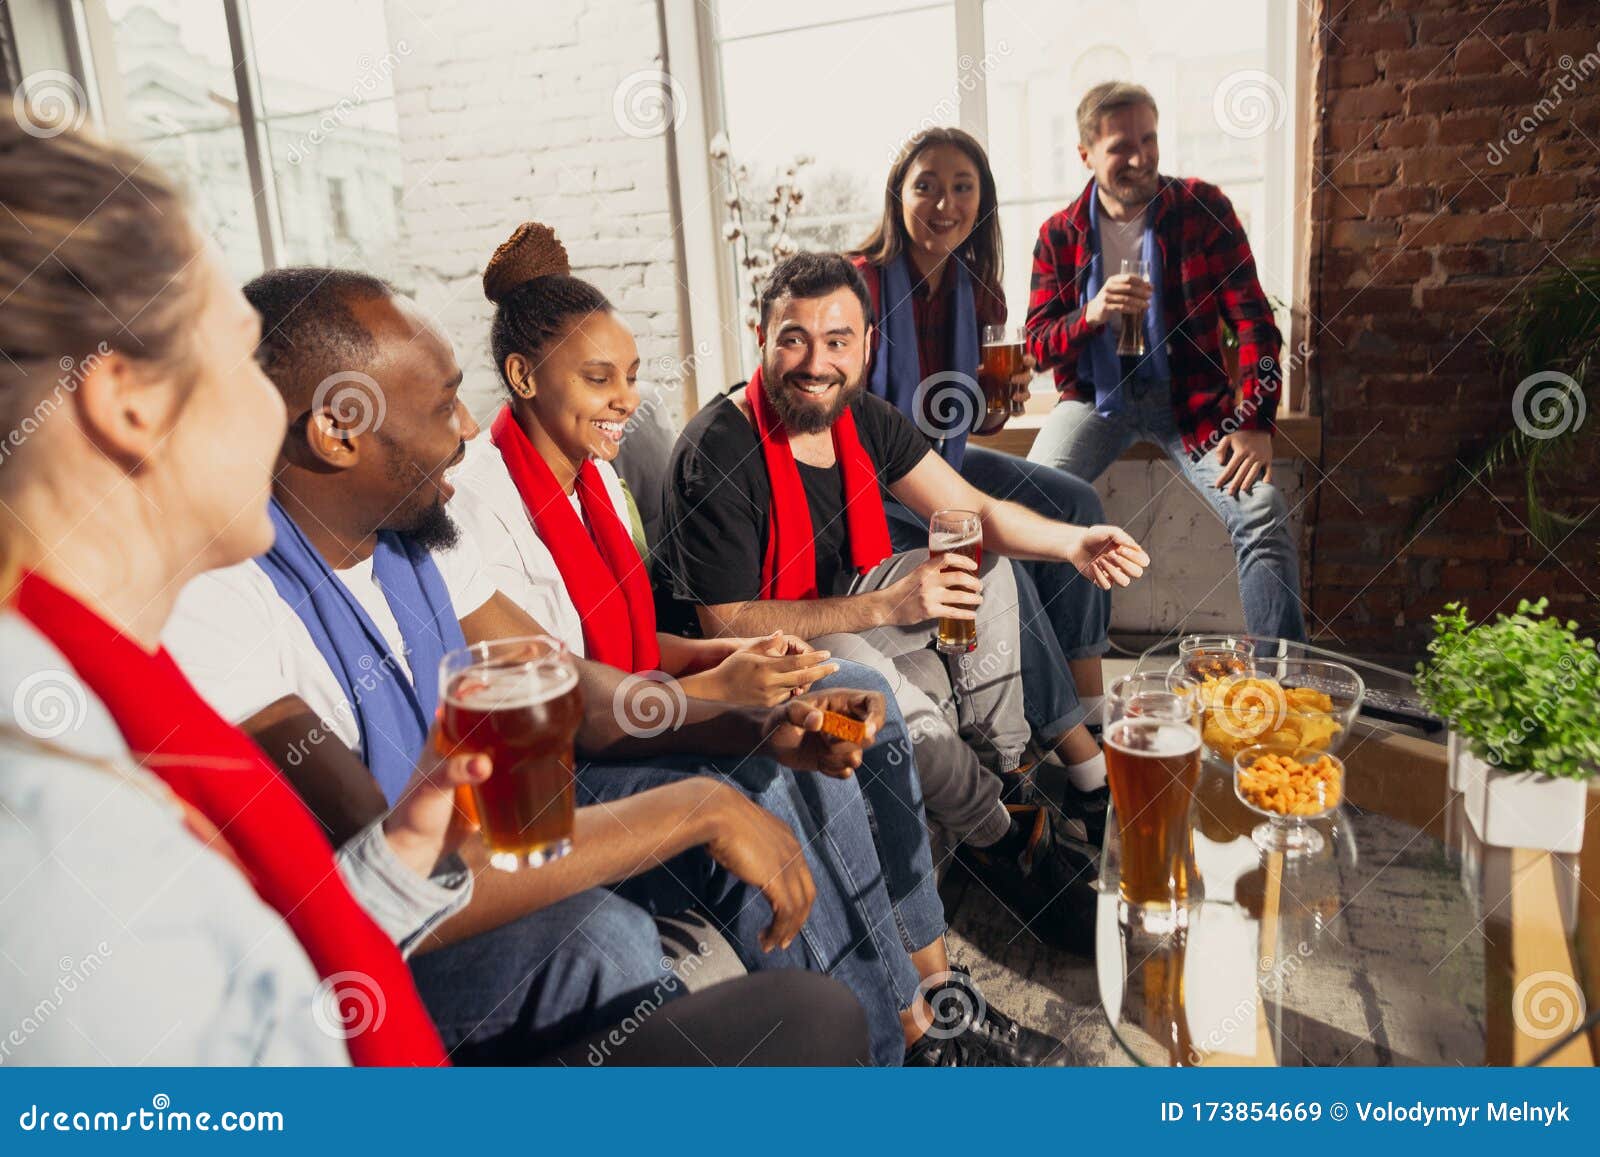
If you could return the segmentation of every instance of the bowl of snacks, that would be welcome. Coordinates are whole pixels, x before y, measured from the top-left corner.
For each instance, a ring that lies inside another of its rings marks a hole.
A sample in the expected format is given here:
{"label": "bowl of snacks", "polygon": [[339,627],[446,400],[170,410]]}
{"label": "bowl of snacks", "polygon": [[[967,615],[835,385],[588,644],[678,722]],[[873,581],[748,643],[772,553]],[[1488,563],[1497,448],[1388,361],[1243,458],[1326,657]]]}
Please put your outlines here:
{"label": "bowl of snacks", "polygon": [[1248,673],[1253,664],[1255,645],[1252,640],[1239,636],[1211,635],[1191,635],[1183,638],[1178,645],[1179,662],[1185,674],[1198,682],[1211,678],[1224,678]]}
{"label": "bowl of snacks", "polygon": [[1344,799],[1345,766],[1336,756],[1281,744],[1269,743],[1248,746],[1237,753],[1234,759],[1235,792],[1242,803],[1268,820],[1251,831],[1252,839],[1261,850],[1296,857],[1311,855],[1321,850],[1326,842],[1310,822],[1329,816]]}
{"label": "bowl of snacks", "polygon": [[1227,767],[1243,748],[1262,743],[1275,744],[1299,751],[1319,751],[1333,754],[1343,746],[1366,691],[1360,676],[1350,666],[1326,660],[1256,658],[1248,673],[1200,679],[1198,688],[1203,743],[1210,757]]}

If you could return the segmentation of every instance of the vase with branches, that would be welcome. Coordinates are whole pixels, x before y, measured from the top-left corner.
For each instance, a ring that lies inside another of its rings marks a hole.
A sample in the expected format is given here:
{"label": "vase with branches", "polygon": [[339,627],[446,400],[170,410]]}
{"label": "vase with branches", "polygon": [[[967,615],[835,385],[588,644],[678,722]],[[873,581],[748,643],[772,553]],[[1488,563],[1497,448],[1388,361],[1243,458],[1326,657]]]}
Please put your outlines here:
{"label": "vase with branches", "polygon": [[720,171],[726,217],[721,236],[732,246],[739,275],[745,324],[754,332],[759,320],[758,306],[761,284],[777,262],[799,251],[799,246],[789,232],[790,220],[806,199],[800,176],[814,158],[801,154],[780,169],[769,193],[747,201],[745,191],[752,178],[748,166],[734,161],[728,138],[719,132],[710,145],[708,152]]}

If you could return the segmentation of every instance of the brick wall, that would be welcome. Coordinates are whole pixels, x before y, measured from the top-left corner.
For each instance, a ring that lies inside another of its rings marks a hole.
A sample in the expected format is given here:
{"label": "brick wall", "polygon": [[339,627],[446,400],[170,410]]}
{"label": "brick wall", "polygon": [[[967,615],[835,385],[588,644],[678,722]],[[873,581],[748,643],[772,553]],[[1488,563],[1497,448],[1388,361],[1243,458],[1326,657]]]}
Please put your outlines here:
{"label": "brick wall", "polygon": [[[482,264],[518,222],[536,218],[554,227],[572,256],[574,271],[606,292],[633,325],[646,367],[677,362],[679,319],[666,134],[650,131],[648,80],[637,75],[661,69],[662,51],[655,0],[541,0],[536,4],[462,4],[439,0],[395,0],[387,6],[389,40],[411,46],[394,74],[405,191],[401,216],[409,268],[403,279],[454,342],[467,377],[465,397],[480,418],[490,411],[499,389],[486,348],[490,307],[480,292]],[[645,101],[628,129],[618,122],[616,92],[628,78]]]}
{"label": "brick wall", "polygon": [[[1522,292],[1542,274],[1599,252],[1600,129],[1600,3],[1584,0],[1320,0],[1317,86],[1320,116],[1315,178],[1327,181],[1313,202],[1311,261],[1314,367],[1325,431],[1323,458],[1331,480],[1313,498],[1312,611],[1329,635],[1357,648],[1415,649],[1428,635],[1427,619],[1444,601],[1466,598],[1474,615],[1513,606],[1517,597],[1547,595],[1568,613],[1591,622],[1600,614],[1597,519],[1550,555],[1527,532],[1520,471],[1514,467],[1454,502],[1413,542],[1405,532],[1423,497],[1435,491],[1455,466],[1511,425],[1514,381],[1495,374],[1489,342]],[[1577,488],[1595,497],[1592,475]]]}

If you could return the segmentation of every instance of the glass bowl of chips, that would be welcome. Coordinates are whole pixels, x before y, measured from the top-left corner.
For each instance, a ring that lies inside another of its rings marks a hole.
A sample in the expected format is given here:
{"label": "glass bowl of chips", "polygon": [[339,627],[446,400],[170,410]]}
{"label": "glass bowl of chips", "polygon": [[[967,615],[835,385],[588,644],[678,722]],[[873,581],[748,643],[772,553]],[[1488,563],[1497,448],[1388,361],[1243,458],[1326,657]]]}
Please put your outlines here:
{"label": "glass bowl of chips", "polygon": [[1316,854],[1326,845],[1322,834],[1309,824],[1330,815],[1343,801],[1345,790],[1345,765],[1335,755],[1276,743],[1246,746],[1233,757],[1235,792],[1241,802],[1268,820],[1251,831],[1253,841],[1261,851],[1282,853],[1291,859]]}
{"label": "glass bowl of chips", "polygon": [[1230,766],[1241,750],[1256,744],[1273,744],[1297,752],[1338,752],[1347,738],[1366,691],[1357,671],[1344,664],[1317,659],[1255,657],[1248,673],[1201,679],[1199,685],[1202,739],[1208,755],[1223,766]]}

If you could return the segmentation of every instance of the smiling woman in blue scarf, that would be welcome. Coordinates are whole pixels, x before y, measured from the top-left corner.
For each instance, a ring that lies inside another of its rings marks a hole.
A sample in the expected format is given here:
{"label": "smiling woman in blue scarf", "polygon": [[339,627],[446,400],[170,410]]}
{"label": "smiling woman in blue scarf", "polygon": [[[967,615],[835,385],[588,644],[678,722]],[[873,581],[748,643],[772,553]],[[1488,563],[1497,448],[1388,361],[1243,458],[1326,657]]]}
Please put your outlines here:
{"label": "smiling woman in blue scarf", "polygon": [[[968,435],[985,416],[984,400],[976,382],[983,326],[1004,324],[1008,314],[1002,284],[1002,248],[995,181],[984,150],[972,136],[958,129],[939,127],[919,132],[905,144],[887,174],[883,217],[870,237],[852,254],[872,293],[877,323],[868,387],[911,417],[938,451],[973,485],[995,497],[1016,501],[1052,519],[1088,526],[1105,520],[1099,499],[1092,486],[1061,470],[969,443]],[[1081,722],[1095,722],[1103,689],[1100,656],[1108,649],[1109,597],[1064,563],[1017,563],[1027,713],[1036,739],[1046,751]],[[888,506],[891,534],[897,551],[927,546],[927,527],[914,514],[892,502]],[[1097,754],[1092,739],[1080,728],[1075,739],[1084,749],[1070,753],[1075,767]],[[1012,382],[1014,393],[1025,398],[1034,373],[1030,356]],[[1074,788],[1095,792],[1099,776],[1074,775]]]}

